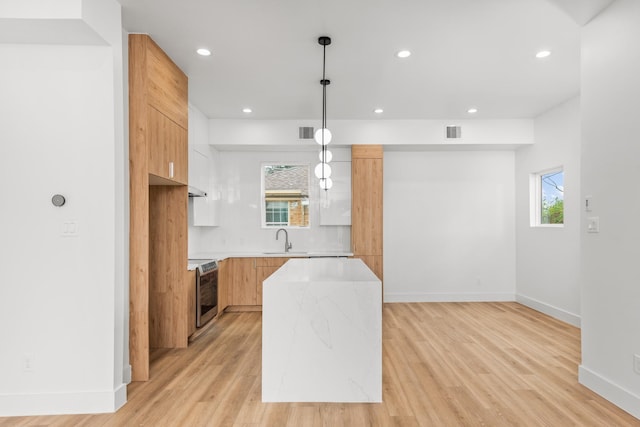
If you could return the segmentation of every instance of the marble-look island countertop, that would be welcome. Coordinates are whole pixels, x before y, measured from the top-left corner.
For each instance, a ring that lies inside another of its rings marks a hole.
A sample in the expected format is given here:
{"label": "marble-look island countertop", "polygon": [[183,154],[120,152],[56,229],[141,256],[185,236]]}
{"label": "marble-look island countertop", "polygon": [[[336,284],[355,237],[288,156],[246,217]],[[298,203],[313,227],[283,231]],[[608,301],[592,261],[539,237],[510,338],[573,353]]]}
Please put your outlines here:
{"label": "marble-look island countertop", "polygon": [[262,402],[382,402],[382,305],[381,282],[360,259],[330,258],[291,259],[263,282]]}

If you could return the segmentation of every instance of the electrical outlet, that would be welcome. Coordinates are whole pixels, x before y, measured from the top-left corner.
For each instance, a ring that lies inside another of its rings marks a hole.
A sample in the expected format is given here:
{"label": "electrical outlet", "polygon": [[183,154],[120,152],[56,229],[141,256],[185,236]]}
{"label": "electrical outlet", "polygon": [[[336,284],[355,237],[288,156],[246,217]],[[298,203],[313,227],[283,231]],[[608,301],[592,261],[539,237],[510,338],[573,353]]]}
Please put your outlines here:
{"label": "electrical outlet", "polygon": [[636,354],[634,354],[634,371],[635,373],[640,375],[640,355]]}

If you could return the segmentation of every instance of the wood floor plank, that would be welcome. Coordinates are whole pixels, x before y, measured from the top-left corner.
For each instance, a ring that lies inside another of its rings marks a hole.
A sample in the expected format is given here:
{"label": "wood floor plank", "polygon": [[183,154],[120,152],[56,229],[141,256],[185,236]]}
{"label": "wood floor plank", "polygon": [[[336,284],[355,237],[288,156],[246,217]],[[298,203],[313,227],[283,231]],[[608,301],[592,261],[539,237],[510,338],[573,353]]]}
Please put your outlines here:
{"label": "wood floor plank", "polygon": [[336,427],[441,426],[640,426],[640,421],[600,397],[577,382],[577,373],[580,360],[580,330],[515,302],[489,303],[439,303],[385,304],[383,315],[383,403],[262,403],[261,398],[261,312],[229,313],[220,317],[201,331],[187,349],[155,349],[150,356],[151,381],[134,383],[128,386],[128,403],[116,413],[112,414],[0,418],[0,427],[28,427],[213,426],[247,427],[302,426]]}

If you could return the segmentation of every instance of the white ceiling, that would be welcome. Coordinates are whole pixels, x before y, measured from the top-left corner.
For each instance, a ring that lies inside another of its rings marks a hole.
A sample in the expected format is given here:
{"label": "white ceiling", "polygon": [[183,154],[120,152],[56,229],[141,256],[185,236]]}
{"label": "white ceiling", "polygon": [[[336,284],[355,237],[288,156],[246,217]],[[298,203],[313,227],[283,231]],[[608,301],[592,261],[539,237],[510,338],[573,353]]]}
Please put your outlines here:
{"label": "white ceiling", "polygon": [[[123,20],[126,31],[148,33],[189,76],[189,101],[210,118],[313,119],[321,116],[322,47],[316,41],[320,35],[329,35],[334,42],[327,47],[328,119],[400,119],[527,118],[535,116],[579,93],[580,26],[551,0],[232,0],[119,0],[123,7]],[[541,61],[534,54],[542,48],[551,50],[553,55]],[[200,57],[194,51],[200,47],[207,47],[214,53],[209,57]],[[413,55],[403,60],[394,57],[400,49],[410,49]],[[472,106],[480,110],[473,117],[465,111]],[[248,115],[241,112],[242,107],[250,107],[254,112]],[[385,109],[382,115],[372,113],[377,107]]]}

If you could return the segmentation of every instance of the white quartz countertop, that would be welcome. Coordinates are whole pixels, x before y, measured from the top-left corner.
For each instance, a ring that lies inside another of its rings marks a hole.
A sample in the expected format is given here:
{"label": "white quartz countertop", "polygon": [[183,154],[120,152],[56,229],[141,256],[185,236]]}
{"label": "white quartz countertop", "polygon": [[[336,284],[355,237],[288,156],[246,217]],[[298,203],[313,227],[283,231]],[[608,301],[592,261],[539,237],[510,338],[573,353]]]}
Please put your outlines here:
{"label": "white quartz countertop", "polygon": [[281,283],[294,282],[298,283],[311,282],[335,282],[340,283],[347,282],[351,283],[358,282],[378,282],[379,280],[361,259],[337,258],[304,258],[302,259],[292,259],[288,261],[279,269],[270,276],[267,280]]}
{"label": "white quartz countertop", "polygon": [[219,261],[229,258],[263,257],[277,257],[300,258],[342,257],[348,257],[353,256],[353,252],[333,251],[295,251],[287,252],[265,251],[230,251],[228,252],[222,251],[220,252],[207,252],[191,254],[189,255],[189,259],[213,259]]}

